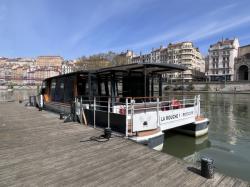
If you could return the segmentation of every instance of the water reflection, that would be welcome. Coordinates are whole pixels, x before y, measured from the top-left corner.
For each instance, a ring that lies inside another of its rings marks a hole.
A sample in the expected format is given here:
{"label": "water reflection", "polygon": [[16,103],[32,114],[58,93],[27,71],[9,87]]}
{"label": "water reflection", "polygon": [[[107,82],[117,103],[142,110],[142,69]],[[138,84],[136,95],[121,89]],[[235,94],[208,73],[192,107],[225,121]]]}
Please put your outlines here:
{"label": "water reflection", "polygon": [[163,151],[186,160],[195,162],[201,155],[208,156],[214,159],[216,166],[219,171],[231,176],[235,176],[250,181],[250,104],[250,95],[218,94],[201,94],[201,110],[210,120],[208,139],[202,143],[197,145],[196,141],[190,137],[175,133],[169,134],[167,132]]}
{"label": "water reflection", "polygon": [[174,131],[167,131],[165,134],[166,139],[166,143],[164,144],[163,151],[176,156],[185,160],[188,160],[192,157],[189,157],[193,155],[197,155],[196,153],[201,150],[211,146],[211,144],[209,140],[207,135],[197,138],[180,134],[178,134],[178,141],[176,141],[176,132]]}

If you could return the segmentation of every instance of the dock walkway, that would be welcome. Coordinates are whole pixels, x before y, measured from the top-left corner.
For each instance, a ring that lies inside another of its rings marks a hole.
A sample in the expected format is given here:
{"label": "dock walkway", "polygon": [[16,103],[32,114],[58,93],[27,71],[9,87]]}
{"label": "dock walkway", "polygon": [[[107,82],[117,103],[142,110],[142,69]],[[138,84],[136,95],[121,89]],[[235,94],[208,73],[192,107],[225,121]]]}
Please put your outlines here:
{"label": "dock walkway", "polygon": [[34,108],[25,107],[21,104],[15,103],[0,103],[0,186],[228,186],[248,186],[249,184],[239,179],[228,177],[216,172],[214,179],[208,180],[192,172],[187,169],[188,165],[182,161],[167,154],[155,151],[126,139],[125,138],[115,137],[109,141],[101,143],[94,141],[88,141],[91,136],[98,136],[103,133],[98,130],[75,123],[64,123],[58,119],[58,115],[53,114],[45,111],[41,112]]}

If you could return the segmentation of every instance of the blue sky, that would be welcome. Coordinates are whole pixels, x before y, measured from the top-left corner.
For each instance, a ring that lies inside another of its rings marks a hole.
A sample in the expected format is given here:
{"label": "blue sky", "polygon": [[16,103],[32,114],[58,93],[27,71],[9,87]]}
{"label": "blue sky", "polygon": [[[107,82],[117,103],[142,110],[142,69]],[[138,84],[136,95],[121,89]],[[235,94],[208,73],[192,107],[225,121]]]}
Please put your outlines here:
{"label": "blue sky", "polygon": [[241,45],[250,44],[250,0],[137,0],[33,0],[0,0],[0,56],[13,57],[35,57],[39,55],[60,55],[67,59],[74,59],[84,55],[89,55],[101,52],[114,51],[118,52],[131,49],[138,53],[141,51],[146,52],[161,45],[165,46],[170,43],[188,40],[193,42],[202,52],[205,55],[210,44],[214,43],[223,37],[228,38],[238,37]]}

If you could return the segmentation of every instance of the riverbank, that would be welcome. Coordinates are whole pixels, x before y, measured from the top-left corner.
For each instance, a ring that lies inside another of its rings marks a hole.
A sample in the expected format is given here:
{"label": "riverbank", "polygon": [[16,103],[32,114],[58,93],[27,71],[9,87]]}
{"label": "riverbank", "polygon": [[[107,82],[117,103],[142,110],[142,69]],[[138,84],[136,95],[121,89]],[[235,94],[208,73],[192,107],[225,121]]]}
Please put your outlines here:
{"label": "riverbank", "polygon": [[37,86],[22,85],[10,86],[5,86],[1,85],[0,88],[0,90],[4,90],[2,91],[7,90],[9,89],[10,90],[25,90],[36,89],[39,87]]}
{"label": "riverbank", "polygon": [[248,93],[246,94],[250,93],[250,82],[248,81],[245,81],[241,82],[200,82],[184,83],[180,83],[170,84],[164,83],[164,89],[167,91],[175,91],[190,90],[194,92],[198,92],[217,93]]}
{"label": "riverbank", "polygon": [[25,89],[19,88],[12,89],[8,89],[0,90],[0,100],[1,102],[8,101],[16,101],[23,100],[21,101],[28,100],[30,95],[31,96],[37,95],[38,91],[37,92],[37,88],[31,87],[32,88],[25,87]]}
{"label": "riverbank", "polygon": [[84,186],[82,185],[92,186],[164,186],[168,185],[173,186],[248,186],[249,183],[239,179],[226,176],[216,172],[213,179],[207,179],[192,171],[196,171],[192,165],[188,164],[183,161],[164,153],[155,151],[124,138],[114,137],[109,141],[101,143],[94,141],[90,141],[89,137],[102,135],[102,131],[75,123],[64,123],[58,119],[58,116],[45,111],[40,112],[35,108],[25,107],[21,104],[15,103],[6,103],[0,106],[1,142],[0,156],[1,174],[0,186],[9,186],[14,185],[27,186],[31,185],[40,186]]}
{"label": "riverbank", "polygon": [[165,91],[165,93],[175,94],[173,93],[182,94],[186,94],[195,93],[193,94],[205,93],[220,94],[250,94],[250,91],[209,91],[199,90],[183,91],[177,90],[179,91]]}

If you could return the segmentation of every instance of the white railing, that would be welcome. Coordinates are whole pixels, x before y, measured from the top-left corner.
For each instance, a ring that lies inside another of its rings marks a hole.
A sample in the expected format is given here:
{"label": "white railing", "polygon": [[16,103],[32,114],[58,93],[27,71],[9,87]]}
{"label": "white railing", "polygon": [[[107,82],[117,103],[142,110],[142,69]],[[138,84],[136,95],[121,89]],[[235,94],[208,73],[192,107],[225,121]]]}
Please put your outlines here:
{"label": "white railing", "polygon": [[157,127],[161,126],[160,125],[160,117],[159,113],[162,111],[170,111],[178,109],[182,109],[196,106],[197,109],[196,114],[200,116],[200,97],[199,95],[192,98],[183,98],[182,100],[178,100],[173,98],[172,99],[164,97],[137,97],[133,98],[129,97],[125,98],[115,97],[114,98],[108,97],[93,97],[93,99],[84,99],[84,96],[80,96],[75,98],[76,114],[80,116],[80,122],[82,123],[84,122],[83,117],[83,110],[88,109],[93,111],[93,125],[96,129],[96,112],[99,111],[103,112],[107,112],[108,116],[106,120],[107,120],[108,126],[106,126],[110,128],[110,114],[112,113],[116,114],[125,115],[126,119],[126,125],[125,136],[127,137],[133,134],[133,126],[135,125],[133,119],[136,114],[144,113],[145,114],[151,112],[156,112],[157,120]]}

